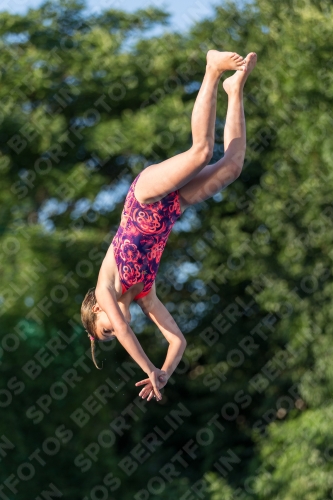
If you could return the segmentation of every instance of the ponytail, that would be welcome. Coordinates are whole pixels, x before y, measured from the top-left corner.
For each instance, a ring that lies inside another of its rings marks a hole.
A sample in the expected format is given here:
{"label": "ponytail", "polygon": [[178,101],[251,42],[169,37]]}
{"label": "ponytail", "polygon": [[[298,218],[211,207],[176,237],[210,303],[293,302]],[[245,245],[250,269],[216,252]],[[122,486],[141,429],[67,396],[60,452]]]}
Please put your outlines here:
{"label": "ponytail", "polygon": [[96,351],[96,343],[98,340],[95,335],[95,323],[96,315],[92,310],[93,306],[97,303],[95,293],[95,286],[94,288],[89,289],[83,301],[81,308],[81,317],[82,323],[87,333],[91,343],[91,353],[93,362],[98,370],[103,369],[103,361],[101,367],[98,366],[95,355]]}
{"label": "ponytail", "polygon": [[103,360],[102,362],[102,366],[100,367],[98,366],[95,355],[96,351],[96,339],[88,333],[88,337],[90,338],[91,344],[91,349],[92,359],[97,369],[101,370],[103,367]]}

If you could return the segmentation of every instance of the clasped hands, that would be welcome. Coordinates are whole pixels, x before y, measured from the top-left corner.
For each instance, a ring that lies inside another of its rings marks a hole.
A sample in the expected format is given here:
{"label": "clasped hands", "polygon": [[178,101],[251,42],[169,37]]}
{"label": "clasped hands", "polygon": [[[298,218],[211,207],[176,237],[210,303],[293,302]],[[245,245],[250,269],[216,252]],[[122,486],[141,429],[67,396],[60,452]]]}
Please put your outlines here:
{"label": "clasped hands", "polygon": [[144,385],[143,389],[140,391],[139,396],[143,398],[144,400],[146,397],[148,402],[155,396],[156,400],[161,400],[162,398],[160,391],[167,383],[169,377],[165,371],[161,370],[155,368],[155,369],[151,371],[147,378],[143,380],[136,383],[135,386],[140,386]]}

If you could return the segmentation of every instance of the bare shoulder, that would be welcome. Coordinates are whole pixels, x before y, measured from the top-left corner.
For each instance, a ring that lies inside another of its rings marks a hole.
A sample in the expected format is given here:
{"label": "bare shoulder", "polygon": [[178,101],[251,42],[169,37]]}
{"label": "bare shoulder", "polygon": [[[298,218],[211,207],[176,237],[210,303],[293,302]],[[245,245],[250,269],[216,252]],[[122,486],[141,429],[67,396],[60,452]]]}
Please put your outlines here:
{"label": "bare shoulder", "polygon": [[102,302],[109,301],[111,298],[113,301],[117,301],[117,298],[115,289],[105,281],[99,280],[98,280],[95,291],[96,299],[99,304],[102,304]]}
{"label": "bare shoulder", "polygon": [[113,289],[116,295],[120,297],[122,293],[122,289],[120,280],[119,273],[115,259],[112,242],[102,262],[99,273],[98,280],[96,288],[101,286],[103,288]]}

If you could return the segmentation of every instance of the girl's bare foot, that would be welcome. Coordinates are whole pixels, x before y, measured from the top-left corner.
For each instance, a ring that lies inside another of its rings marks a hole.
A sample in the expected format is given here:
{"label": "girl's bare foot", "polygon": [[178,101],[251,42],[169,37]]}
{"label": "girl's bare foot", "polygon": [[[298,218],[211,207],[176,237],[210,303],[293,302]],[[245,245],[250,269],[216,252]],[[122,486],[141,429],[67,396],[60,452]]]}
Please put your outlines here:
{"label": "girl's bare foot", "polygon": [[255,66],[257,61],[257,57],[256,53],[252,52],[246,56],[244,61],[245,63],[244,69],[240,71],[238,70],[230,77],[225,80],[223,84],[224,89],[228,95],[233,92],[242,91],[245,83],[249,75]]}
{"label": "girl's bare foot", "polygon": [[221,74],[227,70],[241,70],[244,66],[244,61],[243,57],[233,52],[220,52],[216,50],[209,50],[207,54],[207,66],[215,70]]}

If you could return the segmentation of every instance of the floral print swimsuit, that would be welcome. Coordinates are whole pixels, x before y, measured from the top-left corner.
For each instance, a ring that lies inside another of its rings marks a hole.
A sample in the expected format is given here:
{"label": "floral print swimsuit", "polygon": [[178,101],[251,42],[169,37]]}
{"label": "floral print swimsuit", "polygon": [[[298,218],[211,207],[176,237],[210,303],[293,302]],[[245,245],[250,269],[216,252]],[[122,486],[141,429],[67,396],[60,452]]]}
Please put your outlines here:
{"label": "floral print swimsuit", "polygon": [[135,296],[134,301],[148,294],[152,287],[158,270],[161,257],[169,235],[174,224],[181,214],[181,210],[178,190],[170,193],[160,200],[151,204],[141,203],[135,198],[134,189],[140,174],[134,180],[126,197],[120,225],[117,232],[112,241],[113,249],[122,287],[122,293],[126,292],[132,285],[142,282],[144,286],[142,292]]}

